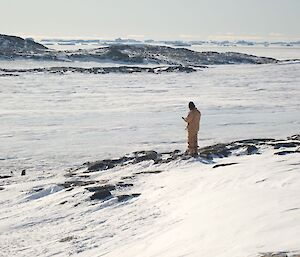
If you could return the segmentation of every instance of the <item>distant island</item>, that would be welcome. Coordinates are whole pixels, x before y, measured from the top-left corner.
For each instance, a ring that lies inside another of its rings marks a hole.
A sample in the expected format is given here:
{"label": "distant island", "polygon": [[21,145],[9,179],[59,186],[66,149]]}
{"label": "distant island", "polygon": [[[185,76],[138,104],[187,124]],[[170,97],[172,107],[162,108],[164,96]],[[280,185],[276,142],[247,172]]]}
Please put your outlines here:
{"label": "distant island", "polygon": [[50,49],[43,45],[35,42],[31,39],[24,39],[16,36],[0,35],[0,59],[12,59],[23,58],[37,60],[76,61],[95,61],[99,62],[108,61],[116,62],[122,64],[147,64],[170,65],[175,65],[195,67],[206,65],[235,64],[260,64],[275,63],[279,61],[273,58],[261,57],[233,52],[220,53],[216,52],[200,52],[194,51],[184,48],[175,48],[167,46],[144,44],[114,44],[102,47],[91,49],[68,51],[59,51]]}

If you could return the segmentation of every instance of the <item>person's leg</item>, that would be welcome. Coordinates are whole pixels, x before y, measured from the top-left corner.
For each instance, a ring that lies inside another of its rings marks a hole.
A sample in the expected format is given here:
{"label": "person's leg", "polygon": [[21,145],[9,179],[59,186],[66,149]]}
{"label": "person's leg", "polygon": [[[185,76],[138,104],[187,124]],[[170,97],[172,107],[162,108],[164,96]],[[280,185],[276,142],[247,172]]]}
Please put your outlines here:
{"label": "person's leg", "polygon": [[195,134],[193,140],[194,138],[194,145],[193,143],[194,147],[194,153],[192,154],[197,155],[198,155],[198,137],[197,133]]}
{"label": "person's leg", "polygon": [[188,135],[188,150],[189,154],[193,156],[193,155],[197,155],[198,153],[198,149],[197,136],[197,132],[196,134],[192,132],[189,132]]}
{"label": "person's leg", "polygon": [[191,154],[191,151],[193,143],[192,139],[192,135],[189,131],[188,134],[188,145],[187,154]]}

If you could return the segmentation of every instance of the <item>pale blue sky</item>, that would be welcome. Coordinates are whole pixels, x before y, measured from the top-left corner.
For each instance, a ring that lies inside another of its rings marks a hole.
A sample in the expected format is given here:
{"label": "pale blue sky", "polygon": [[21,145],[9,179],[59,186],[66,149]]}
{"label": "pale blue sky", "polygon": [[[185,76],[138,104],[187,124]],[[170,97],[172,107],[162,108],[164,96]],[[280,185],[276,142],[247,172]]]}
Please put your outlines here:
{"label": "pale blue sky", "polygon": [[53,0],[49,1],[39,0],[0,0],[0,33],[18,35],[28,37],[45,37],[108,38],[127,37],[141,39],[183,39],[187,40],[212,39],[222,40],[226,39],[233,40],[238,39],[259,40],[300,40],[300,0],[146,0]]}

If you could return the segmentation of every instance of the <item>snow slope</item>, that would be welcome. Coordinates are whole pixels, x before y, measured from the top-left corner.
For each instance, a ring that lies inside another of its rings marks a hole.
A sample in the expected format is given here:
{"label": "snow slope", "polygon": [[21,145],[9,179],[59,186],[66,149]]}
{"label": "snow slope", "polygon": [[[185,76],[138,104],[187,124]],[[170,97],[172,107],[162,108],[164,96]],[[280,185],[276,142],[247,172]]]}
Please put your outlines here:
{"label": "snow slope", "polygon": [[[194,159],[180,159],[164,164],[155,164],[151,161],[146,161],[133,165],[118,167],[105,171],[85,173],[86,167],[71,171],[78,177],[70,177],[70,171],[62,173],[46,173],[24,176],[16,176],[2,181],[0,220],[0,256],[95,256],[150,257],[154,256],[175,257],[184,256],[253,257],[265,252],[287,251],[290,256],[300,252],[300,154],[296,152],[284,155],[273,154],[287,150],[297,150],[297,147],[275,149],[270,145],[260,145],[258,154],[245,155],[238,151],[228,158],[215,158],[211,160],[201,157]],[[115,184],[121,181],[133,185],[126,187],[118,187],[111,198],[100,200],[90,200],[92,193],[85,189],[90,186],[77,186],[65,188],[63,182],[72,180],[97,181],[94,185]],[[138,197],[117,201],[117,195],[139,193]],[[230,166],[215,166],[215,164],[238,163]]]}

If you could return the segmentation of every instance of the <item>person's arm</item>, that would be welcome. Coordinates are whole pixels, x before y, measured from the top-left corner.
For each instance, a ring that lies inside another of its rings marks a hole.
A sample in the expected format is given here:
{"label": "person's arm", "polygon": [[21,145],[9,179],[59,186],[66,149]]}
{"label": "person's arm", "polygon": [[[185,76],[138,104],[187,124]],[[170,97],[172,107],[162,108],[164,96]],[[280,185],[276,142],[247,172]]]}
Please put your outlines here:
{"label": "person's arm", "polygon": [[192,122],[193,118],[192,112],[189,112],[188,116],[185,118],[185,120],[188,124]]}

